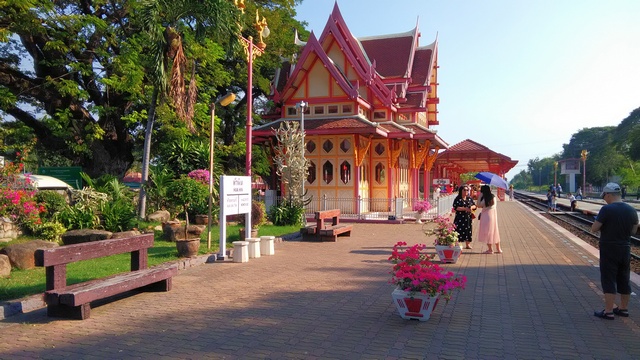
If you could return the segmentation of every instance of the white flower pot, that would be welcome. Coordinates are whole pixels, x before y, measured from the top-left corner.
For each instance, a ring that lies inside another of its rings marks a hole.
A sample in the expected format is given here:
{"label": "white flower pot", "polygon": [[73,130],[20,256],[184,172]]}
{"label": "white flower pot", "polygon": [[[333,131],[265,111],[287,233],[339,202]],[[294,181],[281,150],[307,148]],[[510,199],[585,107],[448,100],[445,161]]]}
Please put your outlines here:
{"label": "white flower pot", "polygon": [[423,213],[421,212],[416,212],[415,215],[416,223],[418,224],[422,224],[422,217]]}
{"label": "white flower pot", "polygon": [[442,245],[435,245],[436,250],[439,258],[442,263],[456,263],[463,249],[458,245],[454,246]]}
{"label": "white flower pot", "polygon": [[401,289],[395,289],[392,293],[392,298],[400,316],[404,319],[416,319],[422,321],[428,321],[433,310],[437,304],[439,297],[439,293],[432,297],[421,293],[416,293],[413,297],[409,297],[409,293]]}

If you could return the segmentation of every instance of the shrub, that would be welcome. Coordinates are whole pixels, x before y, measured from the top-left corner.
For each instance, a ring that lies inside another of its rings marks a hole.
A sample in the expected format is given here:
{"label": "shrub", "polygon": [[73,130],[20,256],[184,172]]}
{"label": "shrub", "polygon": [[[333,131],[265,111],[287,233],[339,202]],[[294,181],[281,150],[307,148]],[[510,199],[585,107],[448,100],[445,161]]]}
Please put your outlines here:
{"label": "shrub", "polygon": [[304,222],[304,206],[290,202],[284,202],[271,208],[269,214],[269,219],[274,225],[279,226],[302,225]]}
{"label": "shrub", "polygon": [[190,211],[194,216],[196,211],[208,208],[208,197],[209,195],[207,186],[187,176],[182,176],[182,177],[172,182],[167,189],[168,201],[176,208],[181,208],[185,213],[185,218]]}
{"label": "shrub", "polygon": [[103,226],[105,230],[113,232],[127,231],[133,229],[136,223],[136,212],[134,204],[129,200],[125,198],[122,198],[118,200],[104,203],[102,210],[102,214]]}
{"label": "shrub", "polygon": [[[267,219],[266,208],[263,202],[252,200],[252,210],[251,215],[252,229],[258,229],[260,226],[265,224]],[[241,214],[237,216],[239,224],[245,226],[245,216]]]}
{"label": "shrub", "polygon": [[76,204],[73,206],[66,206],[64,209],[54,216],[54,219],[59,222],[69,230],[91,228],[96,228],[100,226],[100,220],[93,209]]}
{"label": "shrub", "polygon": [[35,196],[36,201],[44,206],[44,211],[40,215],[41,219],[46,220],[52,220],[55,214],[63,210],[67,205],[66,197],[58,192],[51,190],[43,190],[37,192]]}
{"label": "shrub", "polygon": [[61,238],[61,235],[65,233],[67,229],[59,222],[51,221],[53,222],[45,222],[41,224],[34,224],[30,230],[32,234],[42,239],[55,242],[59,242]]}

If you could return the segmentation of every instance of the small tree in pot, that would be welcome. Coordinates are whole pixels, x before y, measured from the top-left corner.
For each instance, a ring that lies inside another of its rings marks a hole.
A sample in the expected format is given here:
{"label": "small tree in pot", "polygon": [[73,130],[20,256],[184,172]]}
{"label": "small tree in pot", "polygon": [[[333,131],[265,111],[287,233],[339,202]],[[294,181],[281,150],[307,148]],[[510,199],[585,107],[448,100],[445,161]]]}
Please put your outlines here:
{"label": "small tree in pot", "polygon": [[[257,237],[259,227],[266,223],[266,208],[263,202],[253,200],[251,210],[251,237]],[[246,227],[245,220],[245,215],[241,215],[239,223]],[[244,239],[245,229],[241,227],[240,232],[240,237],[242,241]]]}
{"label": "small tree in pot", "polygon": [[[168,186],[167,193],[170,203],[176,207],[182,207],[186,222],[184,229],[184,240],[176,239],[176,244],[180,256],[192,256],[196,255],[200,244],[200,239],[188,239],[189,219],[189,213],[191,209],[200,207],[208,201],[208,190],[207,186],[188,176],[183,176],[173,182]],[[180,252],[185,246],[190,248],[188,255]]]}

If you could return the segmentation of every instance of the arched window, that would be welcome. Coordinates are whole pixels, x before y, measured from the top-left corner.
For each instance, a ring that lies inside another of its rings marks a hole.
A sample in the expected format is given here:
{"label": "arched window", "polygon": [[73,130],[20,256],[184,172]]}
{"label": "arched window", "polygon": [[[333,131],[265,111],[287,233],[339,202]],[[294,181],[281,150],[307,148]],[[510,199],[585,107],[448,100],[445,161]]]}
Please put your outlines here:
{"label": "arched window", "polygon": [[375,170],[375,179],[376,183],[381,184],[383,184],[385,181],[385,166],[381,163],[380,162],[376,165]]}
{"label": "arched window", "polygon": [[316,165],[314,161],[309,161],[310,165],[308,169],[308,171],[307,180],[309,184],[313,184],[315,182],[316,178]]}
{"label": "arched window", "polygon": [[323,181],[327,184],[331,183],[333,179],[333,166],[331,162],[330,161],[326,161],[323,165]]}
{"label": "arched window", "polygon": [[345,161],[343,161],[343,162],[340,166],[340,177],[343,183],[346,184],[350,182],[351,178],[351,166],[349,162]]}

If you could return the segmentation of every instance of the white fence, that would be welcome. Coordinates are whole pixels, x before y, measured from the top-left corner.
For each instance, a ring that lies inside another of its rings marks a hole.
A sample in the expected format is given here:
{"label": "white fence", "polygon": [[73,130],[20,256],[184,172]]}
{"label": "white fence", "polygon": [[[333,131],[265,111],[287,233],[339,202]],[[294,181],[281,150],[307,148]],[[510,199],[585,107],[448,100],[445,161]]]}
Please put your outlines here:
{"label": "white fence", "polygon": [[[307,217],[313,217],[315,211],[334,209],[340,209],[341,213],[341,218],[347,219],[370,220],[387,220],[415,218],[417,212],[413,210],[413,204],[420,199],[386,198],[387,199],[355,198],[331,198],[324,196],[321,198],[312,198],[305,208],[305,213]],[[432,206],[430,210],[423,214],[422,219],[432,219],[439,215],[447,214],[451,211],[454,198],[457,194],[439,196],[438,200],[428,199]],[[259,201],[264,201],[268,212],[269,208],[278,204],[284,199],[280,197],[275,196],[275,191],[268,191],[265,195],[258,198]]]}

